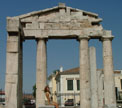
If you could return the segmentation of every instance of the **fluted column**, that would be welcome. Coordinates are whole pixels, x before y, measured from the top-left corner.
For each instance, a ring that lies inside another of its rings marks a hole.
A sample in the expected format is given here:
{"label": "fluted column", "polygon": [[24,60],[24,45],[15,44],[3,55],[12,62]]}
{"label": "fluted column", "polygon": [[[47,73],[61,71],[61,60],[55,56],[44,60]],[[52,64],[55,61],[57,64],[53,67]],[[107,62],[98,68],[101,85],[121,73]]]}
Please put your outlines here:
{"label": "fluted column", "polygon": [[36,75],[36,89],[37,87],[36,92],[36,108],[39,108],[39,106],[44,105],[45,105],[45,99],[44,88],[46,85],[47,72],[46,71],[47,66],[46,59],[46,41],[43,39],[38,39],[37,42],[37,62],[36,66],[37,64],[36,69],[37,69],[36,72],[37,70]]}
{"label": "fluted column", "polygon": [[80,108],[90,108],[91,106],[91,100],[90,85],[90,76],[89,63],[89,59],[88,44],[88,39],[87,37],[85,38],[81,38],[80,41]]}
{"label": "fluted column", "polygon": [[113,68],[113,64],[112,49],[112,38],[114,37],[112,37],[110,32],[106,31],[108,32],[105,32],[105,35],[102,39],[103,45],[103,59],[104,69],[103,67],[104,75],[104,86],[105,88],[104,87],[105,92],[104,90],[105,98],[105,105],[116,105],[115,89],[114,73]]}

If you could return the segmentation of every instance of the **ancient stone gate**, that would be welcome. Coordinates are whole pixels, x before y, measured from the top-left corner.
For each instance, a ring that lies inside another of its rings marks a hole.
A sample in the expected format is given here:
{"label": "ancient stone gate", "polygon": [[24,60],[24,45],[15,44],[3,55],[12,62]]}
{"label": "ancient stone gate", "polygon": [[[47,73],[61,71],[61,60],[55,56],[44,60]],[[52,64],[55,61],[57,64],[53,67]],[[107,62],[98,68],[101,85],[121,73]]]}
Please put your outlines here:
{"label": "ancient stone gate", "polygon": [[46,84],[46,76],[47,78],[46,69],[46,43],[48,39],[76,39],[79,41],[80,45],[80,101],[80,108],[91,108],[90,103],[91,103],[90,78],[89,64],[88,49],[88,41],[91,39],[98,39],[102,41],[103,47],[103,60],[104,66],[103,71],[104,69],[105,99],[105,105],[116,105],[115,93],[114,86],[113,67],[112,54],[112,47],[111,42],[113,38],[111,31],[105,30],[103,28],[101,24],[99,23],[103,20],[97,16],[99,15],[93,13],[65,6],[65,4],[60,3],[59,6],[58,6],[48,9],[33,12],[18,16],[14,17],[7,17],[7,30],[8,34],[7,41],[7,52],[6,75],[6,82],[5,86],[6,100],[6,108],[22,108],[22,83],[23,77],[22,66],[23,60],[22,62],[23,55],[22,51],[23,45],[23,41],[27,39],[32,39],[37,41],[37,62],[36,83],[37,89],[36,94],[36,108],[38,108],[40,104],[43,105],[45,104],[44,98],[44,94],[43,90]]}

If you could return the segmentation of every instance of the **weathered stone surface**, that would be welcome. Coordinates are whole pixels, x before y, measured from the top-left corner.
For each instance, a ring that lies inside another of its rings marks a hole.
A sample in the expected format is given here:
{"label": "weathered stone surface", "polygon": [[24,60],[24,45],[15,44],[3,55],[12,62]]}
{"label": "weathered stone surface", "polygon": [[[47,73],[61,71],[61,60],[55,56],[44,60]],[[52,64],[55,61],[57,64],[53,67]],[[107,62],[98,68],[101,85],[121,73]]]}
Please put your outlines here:
{"label": "weathered stone surface", "polygon": [[115,104],[110,104],[112,105],[105,105],[104,108],[117,108]]}
{"label": "weathered stone surface", "polygon": [[103,108],[104,104],[104,99],[105,99],[103,90],[104,84],[104,75],[102,70],[97,70],[98,78],[97,76],[98,86],[98,108]]}
{"label": "weathered stone surface", "polygon": [[6,83],[6,92],[5,90],[6,96],[6,106],[4,107],[9,108],[20,108],[16,105],[18,104],[17,99],[17,88],[18,82],[14,83],[15,84],[11,83]]}
{"label": "weathered stone surface", "polygon": [[[114,104],[116,105],[115,89],[115,86],[114,81],[115,83],[114,79],[113,66],[112,48],[112,45],[111,40],[109,37],[108,39],[106,38],[104,39],[103,40],[103,59],[104,69],[103,67],[104,75],[104,82],[105,92],[104,90],[105,94],[105,105],[109,105]],[[110,36],[111,35],[107,36],[110,37]],[[108,35],[107,33],[106,35]]]}
{"label": "weathered stone surface", "polygon": [[18,75],[13,75],[15,74],[7,75],[6,73],[6,82],[9,83],[13,83],[13,84],[17,82],[18,82]]}
{"label": "weathered stone surface", "polygon": [[8,41],[11,42],[18,42],[20,38],[19,39],[18,34],[14,34],[13,32],[12,36],[10,36],[8,35],[7,39],[7,43]]}
{"label": "weathered stone surface", "polygon": [[41,39],[37,41],[37,65],[36,80],[36,89],[37,87],[36,92],[36,106],[37,108],[41,105],[45,105],[45,96],[44,89],[46,85],[47,72],[46,71],[47,67],[45,66],[47,66],[46,61],[46,44],[45,40],[41,40]]}
{"label": "weathered stone surface", "polygon": [[17,32],[19,31],[20,23],[19,18],[13,18],[7,17],[7,31],[10,32],[8,31]]}
{"label": "weathered stone surface", "polygon": [[9,74],[7,73],[12,74],[16,74],[17,75],[19,70],[18,69],[19,65],[18,67],[18,58],[19,54],[17,53],[7,53],[7,60],[6,67],[7,65],[6,70],[6,74]]}
{"label": "weathered stone surface", "polygon": [[[21,52],[22,48],[20,44],[20,37],[18,36],[19,37],[15,36],[8,36],[7,47],[7,56],[6,71],[6,83],[5,87],[6,101],[6,106],[4,107],[9,108],[22,108],[22,85],[21,87],[22,81],[22,76],[21,72],[22,73],[21,65],[22,61],[21,63],[22,56],[21,58]],[[14,46],[15,45],[17,46]]]}
{"label": "weathered stone surface", "polygon": [[96,59],[96,52],[95,47],[90,47],[89,50],[89,55],[90,67],[90,71],[91,79],[90,77],[91,81],[91,108],[98,108],[98,88],[97,79],[98,77],[97,72]]}
{"label": "weathered stone surface", "polygon": [[0,108],[5,108],[5,106],[4,105],[0,105]]}
{"label": "weathered stone surface", "polygon": [[12,36],[8,36],[7,39],[7,52],[11,52],[15,53],[19,52],[18,48],[19,50],[19,44],[18,46],[20,37],[15,35],[18,35],[13,33]]}
{"label": "weathered stone surface", "polygon": [[89,60],[88,45],[88,40],[87,38],[85,39],[80,39],[80,108],[91,108],[91,99],[90,84],[90,75],[89,64]]}
{"label": "weathered stone surface", "polygon": [[18,52],[18,42],[14,42],[8,41],[7,44],[7,52]]}
{"label": "weathered stone surface", "polygon": [[[80,35],[81,36],[83,36],[85,32],[86,34],[87,32],[87,36],[94,38],[98,38],[102,37],[101,33],[98,32],[104,32],[101,30],[103,30],[102,26],[99,24],[102,20],[103,19],[99,18],[97,14],[92,13],[81,10],[68,7],[63,4],[64,5],[52,8],[39,11],[33,12],[23,15],[18,16],[13,18],[14,19],[18,18],[20,21],[21,29],[24,34],[24,37],[27,38],[44,38],[49,36],[50,34],[51,33],[46,33],[42,31],[48,30],[54,32],[57,30],[61,33],[54,34],[54,36],[57,35],[60,39],[60,35],[58,34],[62,34],[64,37],[64,38],[68,36],[70,38],[71,35],[75,35],[79,36],[79,33],[80,32],[75,32],[75,34],[73,34],[74,30],[81,30],[82,32]],[[13,28],[11,23],[8,23],[8,27],[11,28]],[[68,33],[66,34],[62,33],[64,30]],[[10,21],[8,20],[8,22],[12,22]],[[53,37],[53,33],[51,34]],[[47,32],[49,31],[45,31]],[[76,36],[75,38],[77,38]]]}

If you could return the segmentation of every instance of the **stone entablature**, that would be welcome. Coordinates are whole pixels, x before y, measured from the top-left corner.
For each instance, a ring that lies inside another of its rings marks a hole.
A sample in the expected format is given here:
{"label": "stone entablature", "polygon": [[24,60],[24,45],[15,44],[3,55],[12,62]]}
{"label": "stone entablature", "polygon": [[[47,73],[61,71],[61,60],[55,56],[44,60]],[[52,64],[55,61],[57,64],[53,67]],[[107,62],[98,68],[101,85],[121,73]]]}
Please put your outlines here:
{"label": "stone entablature", "polygon": [[103,20],[100,18],[99,18],[97,14],[92,13],[77,9],[72,8],[70,7],[66,7],[63,3],[63,5],[60,4],[59,6],[41,11],[33,12],[27,14],[14,17],[7,17],[7,31],[10,32],[16,32],[21,31],[21,35],[26,39],[27,38],[70,38],[78,38],[78,36],[82,36],[86,35],[91,37],[92,38],[98,38],[103,36],[103,30],[104,32],[102,25],[99,23]]}

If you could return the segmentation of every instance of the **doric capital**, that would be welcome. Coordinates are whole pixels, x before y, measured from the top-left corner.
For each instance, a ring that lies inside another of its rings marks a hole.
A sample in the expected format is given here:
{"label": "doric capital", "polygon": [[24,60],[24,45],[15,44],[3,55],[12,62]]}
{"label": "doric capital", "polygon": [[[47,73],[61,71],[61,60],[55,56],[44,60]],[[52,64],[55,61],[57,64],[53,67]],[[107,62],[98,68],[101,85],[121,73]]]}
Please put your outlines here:
{"label": "doric capital", "polygon": [[103,37],[100,39],[101,41],[105,41],[109,40],[112,41],[114,37],[113,36],[111,37]]}
{"label": "doric capital", "polygon": [[39,40],[44,40],[46,42],[49,40],[46,38],[36,38],[37,43]]}
{"label": "doric capital", "polygon": [[111,40],[112,41],[114,37],[112,34],[113,33],[109,30],[104,30],[103,33],[103,35],[100,40],[102,41]]}
{"label": "doric capital", "polygon": [[78,39],[77,40],[79,41],[84,39],[89,40],[90,40],[90,37],[86,35],[82,36],[78,36]]}
{"label": "doric capital", "polygon": [[80,40],[84,39],[89,40],[91,38],[89,37],[79,37],[78,40]]}

